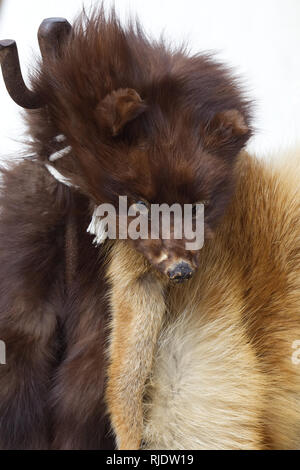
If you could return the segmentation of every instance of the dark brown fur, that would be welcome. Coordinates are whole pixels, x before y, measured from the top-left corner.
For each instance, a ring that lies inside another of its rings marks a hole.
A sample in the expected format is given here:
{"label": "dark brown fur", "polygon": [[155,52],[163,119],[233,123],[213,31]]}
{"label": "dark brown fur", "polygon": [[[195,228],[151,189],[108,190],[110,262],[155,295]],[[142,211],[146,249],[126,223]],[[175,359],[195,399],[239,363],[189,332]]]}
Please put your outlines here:
{"label": "dark brown fur", "polygon": [[[58,133],[63,133],[73,150],[72,155],[55,163],[64,174],[72,176],[74,182],[96,202],[116,202],[117,196],[127,194],[135,198],[142,195],[151,202],[194,202],[204,198],[222,196],[227,193],[234,158],[249,138],[249,103],[241,97],[240,90],[228,71],[207,56],[186,57],[184,49],[171,53],[163,43],[150,43],[137,26],[129,25],[127,29],[122,29],[114,14],[106,21],[102,13],[88,21],[78,22],[59,56],[52,57],[43,64],[34,85],[48,105],[44,110],[30,112],[30,132],[34,139],[34,150],[44,161],[52,150],[51,139]],[[145,106],[144,112],[135,120],[130,119],[118,136],[110,135],[99,117],[99,108],[115,90],[130,88],[139,94]],[[226,127],[227,119],[222,117],[223,112],[236,109],[244,123],[244,127],[235,126],[232,114],[233,125]]]}
{"label": "dark brown fur", "polygon": [[[89,221],[88,201],[55,181],[45,168],[37,162],[28,160],[4,172],[1,197],[0,252],[1,267],[0,272],[0,335],[6,346],[7,354],[6,365],[0,365],[0,449],[91,448],[110,448],[112,444],[107,435],[102,398],[104,383],[104,361],[103,357],[104,335],[104,307],[102,265],[101,253],[91,245],[89,235],[84,233]],[[78,230],[78,267],[75,280],[67,293],[65,279],[65,235],[67,214],[74,209]]]}
{"label": "dark brown fur", "polygon": [[[48,104],[47,108],[29,113],[30,134],[34,137],[33,150],[44,162],[55,147],[52,140],[59,133],[64,134],[72,148],[71,154],[53,164],[56,168],[71,179],[91,201],[97,204],[109,202],[118,206],[118,195],[126,195],[131,202],[141,199],[154,203],[193,203],[205,200],[209,201],[205,214],[205,225],[207,238],[213,232],[228,203],[234,188],[234,168],[237,155],[251,135],[249,103],[242,95],[239,86],[226,68],[208,56],[202,55],[188,56],[184,48],[171,52],[163,42],[150,42],[139,26],[132,23],[123,29],[113,11],[107,19],[102,10],[90,19],[82,18],[75,25],[72,33],[58,54],[53,55],[44,61],[32,86]],[[135,245],[152,263],[157,243],[150,246],[137,241]],[[182,249],[177,242],[173,248],[174,255]]]}
{"label": "dark brown fur", "polygon": [[[207,56],[188,57],[184,49],[171,52],[163,42],[150,42],[137,24],[122,28],[113,12],[106,20],[102,10],[91,18],[78,20],[70,36],[59,52],[45,60],[33,81],[33,88],[39,92],[48,107],[27,113],[29,132],[33,139],[31,149],[36,156],[4,173],[0,235],[0,336],[7,344],[7,366],[0,366],[0,448],[99,448],[112,445],[106,434],[102,395],[104,383],[104,358],[103,354],[105,311],[102,250],[92,247],[90,236],[85,233],[91,213],[92,205],[107,201],[117,205],[118,195],[127,195],[132,202],[142,198],[152,203],[194,203],[204,199],[209,201],[206,217],[206,233],[212,232],[228,204],[234,188],[234,168],[237,155],[251,135],[249,105],[228,70]],[[67,215],[75,210],[78,230],[78,268],[74,282],[67,293],[65,287],[65,256],[64,242]],[[54,181],[43,165],[58,145],[53,139],[58,134],[64,134],[72,148],[71,154],[52,164],[81,189],[71,190]],[[137,241],[134,246],[152,262],[162,246]],[[171,243],[167,250],[181,256],[183,247],[177,243]]]}

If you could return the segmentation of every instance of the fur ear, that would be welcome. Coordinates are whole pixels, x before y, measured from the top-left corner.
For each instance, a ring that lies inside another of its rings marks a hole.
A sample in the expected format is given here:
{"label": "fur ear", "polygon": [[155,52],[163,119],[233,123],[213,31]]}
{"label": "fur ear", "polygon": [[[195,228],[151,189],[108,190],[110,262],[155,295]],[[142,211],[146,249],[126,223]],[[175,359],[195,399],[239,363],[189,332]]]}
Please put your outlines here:
{"label": "fur ear", "polygon": [[144,112],[147,107],[137,92],[133,89],[128,88],[124,89],[120,88],[107,95],[99,104],[97,107],[96,112],[98,118],[101,126],[108,128],[113,136],[116,136],[122,129],[126,123],[134,119],[139,115]]}
{"label": "fur ear", "polygon": [[241,112],[236,109],[232,109],[216,113],[208,123],[202,125],[200,129],[203,146],[211,151],[227,148],[230,148],[240,142],[245,143],[250,134],[250,130]]}

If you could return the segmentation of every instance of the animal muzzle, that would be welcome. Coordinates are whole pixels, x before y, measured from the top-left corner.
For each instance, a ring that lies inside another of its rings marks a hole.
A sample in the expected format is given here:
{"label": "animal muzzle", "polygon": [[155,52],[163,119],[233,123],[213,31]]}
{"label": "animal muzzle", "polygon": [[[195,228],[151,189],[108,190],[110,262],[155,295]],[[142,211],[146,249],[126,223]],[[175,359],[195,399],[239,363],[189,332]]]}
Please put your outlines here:
{"label": "animal muzzle", "polygon": [[194,270],[191,265],[184,261],[180,261],[180,262],[175,265],[174,265],[167,270],[167,274],[171,281],[178,283],[180,283],[187,280],[191,278],[194,272]]}

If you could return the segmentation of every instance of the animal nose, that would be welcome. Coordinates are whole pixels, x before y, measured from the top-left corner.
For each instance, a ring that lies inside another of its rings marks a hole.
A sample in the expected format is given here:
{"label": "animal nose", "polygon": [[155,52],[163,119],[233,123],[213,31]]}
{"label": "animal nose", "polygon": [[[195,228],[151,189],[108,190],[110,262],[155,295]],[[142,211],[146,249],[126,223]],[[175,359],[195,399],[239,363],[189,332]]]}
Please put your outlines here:
{"label": "animal nose", "polygon": [[187,263],[182,261],[175,265],[176,266],[169,269],[168,269],[167,273],[170,279],[171,280],[178,283],[182,282],[191,278],[193,274],[193,268]]}

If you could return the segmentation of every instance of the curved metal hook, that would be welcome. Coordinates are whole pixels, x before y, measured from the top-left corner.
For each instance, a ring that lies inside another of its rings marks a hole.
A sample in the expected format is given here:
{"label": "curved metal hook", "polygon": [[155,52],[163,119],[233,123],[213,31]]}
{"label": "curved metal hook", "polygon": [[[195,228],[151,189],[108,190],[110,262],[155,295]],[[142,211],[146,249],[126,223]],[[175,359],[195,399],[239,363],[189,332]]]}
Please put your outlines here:
{"label": "curved metal hook", "polygon": [[43,104],[39,96],[27,88],[23,79],[20,67],[19,58],[16,42],[13,40],[2,40],[0,43],[0,60],[4,81],[8,92],[12,99],[21,107],[29,109],[35,109],[40,108]]}
{"label": "curved metal hook", "polygon": [[43,59],[46,60],[48,56],[59,51],[61,45],[69,34],[72,28],[69,22],[64,18],[56,17],[44,19],[39,28],[38,33],[38,39],[41,52]]}
{"label": "curved metal hook", "polygon": [[[8,92],[12,99],[20,106],[27,109],[36,109],[45,105],[38,94],[33,92],[27,88],[23,79],[21,71],[17,46],[15,40],[2,40],[0,43],[0,60],[4,81]],[[71,26],[67,20],[63,18],[46,18],[40,25],[38,33],[38,39],[43,60],[45,61],[50,54],[57,53],[60,49],[60,47],[71,30]]]}

